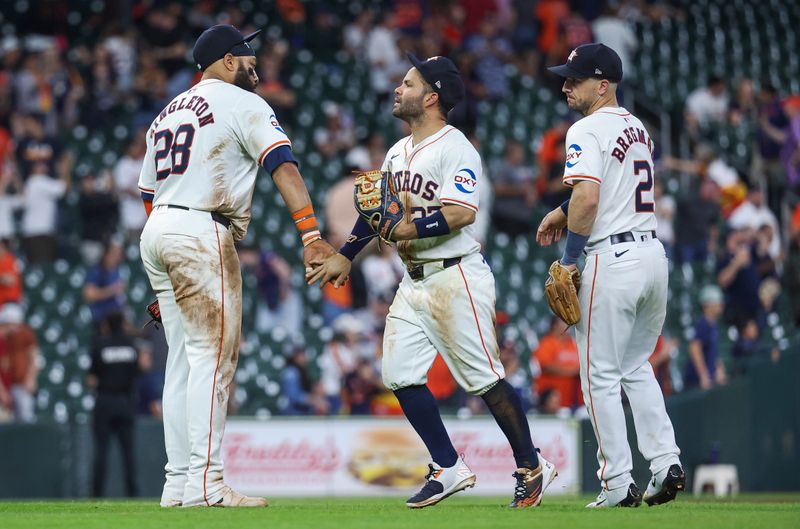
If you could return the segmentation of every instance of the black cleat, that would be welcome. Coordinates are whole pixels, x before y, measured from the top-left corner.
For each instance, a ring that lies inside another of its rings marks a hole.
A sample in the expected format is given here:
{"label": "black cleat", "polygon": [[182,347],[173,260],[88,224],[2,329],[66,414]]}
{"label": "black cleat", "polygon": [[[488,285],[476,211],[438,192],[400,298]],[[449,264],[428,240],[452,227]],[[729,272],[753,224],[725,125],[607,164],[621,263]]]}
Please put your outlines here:
{"label": "black cleat", "polygon": [[659,480],[657,476],[653,476],[644,495],[644,501],[650,506],[659,505],[672,501],[676,498],[677,493],[685,490],[686,479],[684,471],[679,464],[673,464],[669,468],[659,484]]}

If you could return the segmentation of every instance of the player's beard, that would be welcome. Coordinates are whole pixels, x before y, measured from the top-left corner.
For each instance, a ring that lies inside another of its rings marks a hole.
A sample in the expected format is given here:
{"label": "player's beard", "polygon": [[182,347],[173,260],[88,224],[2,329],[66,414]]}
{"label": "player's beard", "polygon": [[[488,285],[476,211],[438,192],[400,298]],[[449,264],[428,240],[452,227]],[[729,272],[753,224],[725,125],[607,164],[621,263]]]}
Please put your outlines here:
{"label": "player's beard", "polygon": [[422,95],[416,98],[405,98],[401,100],[396,109],[393,109],[392,114],[396,117],[410,123],[418,120],[423,116],[424,112],[422,102],[425,94]]}
{"label": "player's beard", "polygon": [[237,67],[236,73],[234,79],[233,84],[247,91],[255,92],[256,86],[255,82],[253,81],[248,72],[248,67],[240,63]]}

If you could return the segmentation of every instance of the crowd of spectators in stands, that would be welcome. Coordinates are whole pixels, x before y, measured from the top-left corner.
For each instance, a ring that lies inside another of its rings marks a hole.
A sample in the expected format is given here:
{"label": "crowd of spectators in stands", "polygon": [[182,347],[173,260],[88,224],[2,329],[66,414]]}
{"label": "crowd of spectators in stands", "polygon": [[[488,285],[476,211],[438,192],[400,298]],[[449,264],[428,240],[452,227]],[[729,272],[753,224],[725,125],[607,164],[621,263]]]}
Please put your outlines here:
{"label": "crowd of spectators in stands", "polygon": [[[290,81],[295,55],[304,48],[319,62],[331,64],[342,51],[368,67],[370,89],[381,113],[408,66],[403,50],[413,50],[421,57],[446,54],[455,59],[465,80],[468,96],[449,116],[478,145],[475,129],[479,104],[511,98],[510,67],[558,93],[561,81],[543,73],[548,65],[562,62],[572,48],[597,39],[611,45],[622,56],[627,85],[635,87],[636,19],[675,16],[668,3],[649,4],[632,0],[589,2],[558,0],[471,0],[368,2],[346,13],[324,2],[268,2],[270,15],[257,20],[240,5],[220,0],[193,2],[141,1],[112,3],[72,24],[69,2],[48,2],[48,14],[31,9],[0,42],[0,415],[18,409],[19,420],[30,420],[36,383],[36,335],[26,331],[29,340],[4,338],[11,325],[25,326],[23,312],[22,270],[61,258],[88,269],[83,295],[98,329],[111,314],[131,319],[123,261],[137,262],[138,237],[146,220],[136,184],[144,155],[143,131],[165,104],[199,78],[188,58],[195,38],[212,23],[230,23],[248,30],[270,24],[258,43],[259,94],[270,103],[291,134],[299,98]],[[718,334],[735,328],[732,377],[746,370],[746,357],[780,355],[769,337],[780,292],[800,292],[800,96],[787,96],[761,80],[739,79],[733,87],[714,75],[687,98],[684,123],[695,156],[683,160],[668,153],[658,158],[658,234],[677,266],[699,265],[713,271],[712,285],[703,290],[688,351],[690,359],[683,374],[672,365],[678,346],[677,337],[662,338],[651,359],[665,390],[696,386],[707,388],[728,378],[718,366]],[[286,352],[287,365],[281,373],[281,414],[392,413],[398,411],[380,382],[379,360],[383,321],[403,270],[395,251],[386,247],[362,258],[345,288],[322,290],[321,318],[333,334],[323,352],[313,358],[301,343]],[[501,159],[486,160],[479,237],[484,242],[490,230],[530,238],[541,209],[557,206],[569,193],[561,183],[566,131],[577,116],[554,123],[533,145],[508,140]],[[308,149],[328,160],[342,158],[347,171],[327,193],[323,213],[329,238],[335,246],[342,244],[353,222],[351,170],[380,167],[389,139],[384,131],[362,129],[348,106],[336,101],[319,101],[324,122],[313,131]],[[576,345],[556,320],[533,351],[521,350],[519,340],[501,338],[502,360],[527,406],[548,414],[581,408]],[[271,249],[250,242],[239,249],[243,270],[256,279],[257,312],[246,325],[260,333],[280,328],[298,344],[308,317],[293,266]],[[734,168],[704,132],[718,123],[755,126],[753,166]],[[430,374],[442,401],[469,409],[470,401],[456,390],[439,359]],[[103,168],[86,165],[73,147],[77,137],[104,160]],[[120,140],[118,151],[94,145],[93,132],[103,130]],[[800,325],[800,295],[785,296],[796,324]],[[157,377],[144,385],[149,396],[159,393]],[[157,399],[151,397],[142,408],[157,415]]]}

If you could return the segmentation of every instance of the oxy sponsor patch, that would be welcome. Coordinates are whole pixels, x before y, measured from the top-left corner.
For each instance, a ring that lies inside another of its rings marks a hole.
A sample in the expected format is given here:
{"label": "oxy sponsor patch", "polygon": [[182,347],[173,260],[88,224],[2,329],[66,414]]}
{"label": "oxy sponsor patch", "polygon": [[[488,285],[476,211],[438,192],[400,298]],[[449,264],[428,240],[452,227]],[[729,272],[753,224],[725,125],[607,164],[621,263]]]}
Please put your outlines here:
{"label": "oxy sponsor patch", "polygon": [[280,125],[277,119],[275,114],[273,114],[269,116],[269,118],[270,124],[277,130],[284,134],[286,134],[284,130]]}
{"label": "oxy sponsor patch", "polygon": [[582,149],[579,145],[575,144],[571,144],[568,148],[566,156],[566,167],[571,168],[578,164],[580,160],[582,153]]}
{"label": "oxy sponsor patch", "polygon": [[456,188],[463,193],[470,194],[474,192],[476,188],[477,182],[475,174],[471,169],[463,168],[458,171],[454,177]]}

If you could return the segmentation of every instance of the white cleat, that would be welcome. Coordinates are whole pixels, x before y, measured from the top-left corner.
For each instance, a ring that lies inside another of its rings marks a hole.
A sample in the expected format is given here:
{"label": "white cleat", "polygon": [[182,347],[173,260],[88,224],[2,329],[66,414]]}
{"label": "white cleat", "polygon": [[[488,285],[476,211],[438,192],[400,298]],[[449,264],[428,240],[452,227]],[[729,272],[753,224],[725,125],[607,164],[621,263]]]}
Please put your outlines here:
{"label": "white cleat", "polygon": [[255,497],[250,497],[239,493],[227,486],[223,490],[223,496],[211,507],[267,507],[268,503],[265,498]]}
{"label": "white cleat", "polygon": [[446,468],[441,467],[435,463],[428,464],[429,471],[426,476],[427,482],[419,492],[407,500],[406,506],[410,508],[421,508],[433,505],[455,493],[475,486],[476,476],[463,461],[463,456],[459,456],[454,466]]}
{"label": "white cleat", "polygon": [[602,489],[596,500],[586,505],[586,508],[599,508],[622,507],[638,507],[642,501],[642,496],[638,488],[635,483],[630,483],[627,487],[623,486],[616,489],[610,490]]}

